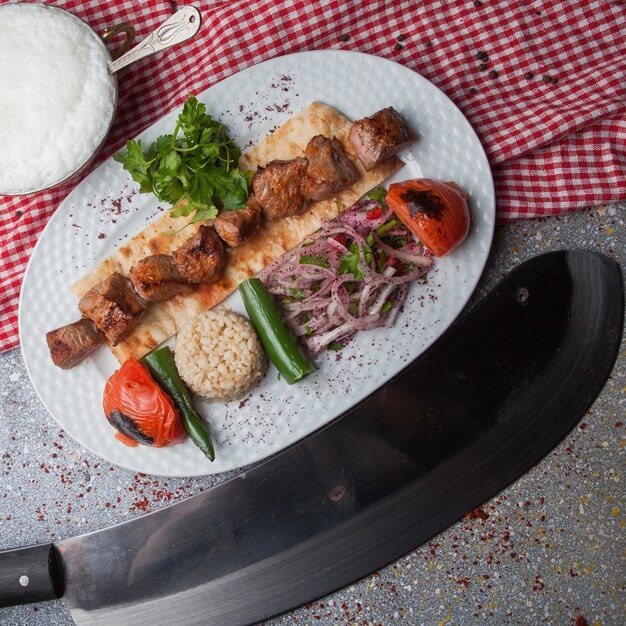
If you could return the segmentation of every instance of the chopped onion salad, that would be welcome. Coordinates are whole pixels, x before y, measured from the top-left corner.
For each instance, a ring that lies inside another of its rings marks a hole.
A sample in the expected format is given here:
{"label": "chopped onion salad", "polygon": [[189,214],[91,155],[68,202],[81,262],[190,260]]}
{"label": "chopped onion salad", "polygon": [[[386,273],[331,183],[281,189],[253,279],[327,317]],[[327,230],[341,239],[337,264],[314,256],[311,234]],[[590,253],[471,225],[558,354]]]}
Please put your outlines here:
{"label": "chopped onion salad", "polygon": [[315,355],[326,349],[341,350],[356,331],[391,326],[406,298],[409,282],[424,277],[433,262],[430,253],[394,215],[384,202],[385,189],[377,188],[333,221],[324,223],[317,233],[264,269],[260,278],[279,303],[287,322],[295,334],[301,337],[310,353]]}

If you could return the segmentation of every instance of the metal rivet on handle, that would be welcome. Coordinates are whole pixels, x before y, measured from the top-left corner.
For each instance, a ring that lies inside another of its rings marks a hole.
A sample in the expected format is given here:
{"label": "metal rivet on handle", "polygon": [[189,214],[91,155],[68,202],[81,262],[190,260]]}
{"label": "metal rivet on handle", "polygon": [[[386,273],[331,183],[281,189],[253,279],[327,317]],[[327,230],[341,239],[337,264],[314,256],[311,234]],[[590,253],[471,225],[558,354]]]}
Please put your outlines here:
{"label": "metal rivet on handle", "polygon": [[346,493],[346,487],[342,485],[338,485],[334,487],[330,490],[329,497],[331,501],[336,502],[342,499]]}
{"label": "metal rivet on handle", "polygon": [[24,587],[28,586],[29,582],[29,577],[25,575],[22,575],[19,579],[19,581],[20,585]]}
{"label": "metal rivet on handle", "polygon": [[523,287],[517,287],[515,291],[515,298],[518,303],[522,304],[526,304],[528,300],[529,296],[529,292],[527,288]]}

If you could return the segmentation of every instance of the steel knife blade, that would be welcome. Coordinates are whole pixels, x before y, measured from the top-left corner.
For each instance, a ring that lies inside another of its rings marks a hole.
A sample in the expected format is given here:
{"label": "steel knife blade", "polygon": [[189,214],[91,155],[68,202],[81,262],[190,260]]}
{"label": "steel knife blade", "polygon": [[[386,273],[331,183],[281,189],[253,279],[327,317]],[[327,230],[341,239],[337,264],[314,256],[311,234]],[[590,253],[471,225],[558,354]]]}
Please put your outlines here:
{"label": "steel knife blade", "polygon": [[581,251],[562,251],[541,255],[519,266],[402,373],[327,426],[235,478],[177,504],[117,526],[52,544],[0,552],[0,607],[64,596],[77,624],[207,624],[232,625],[254,623],[334,591],[403,556],[503,489],[557,445],[580,419],[600,391],[615,362],[623,330],[624,310],[622,279],[618,265],[603,255]]}

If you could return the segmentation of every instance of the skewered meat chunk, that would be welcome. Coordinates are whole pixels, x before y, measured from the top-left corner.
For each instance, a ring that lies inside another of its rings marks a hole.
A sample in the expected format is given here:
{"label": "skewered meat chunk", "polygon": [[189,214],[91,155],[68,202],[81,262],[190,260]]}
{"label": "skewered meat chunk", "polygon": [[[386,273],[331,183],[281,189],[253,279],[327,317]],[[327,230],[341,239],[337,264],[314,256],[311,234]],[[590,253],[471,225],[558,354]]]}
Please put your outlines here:
{"label": "skewered meat chunk", "polygon": [[304,211],[306,204],[306,200],[302,193],[300,184],[308,165],[308,159],[301,157],[290,160],[275,160],[268,162],[265,168],[259,167],[253,178],[252,184],[255,196],[262,208],[265,218],[269,220],[298,214]]}
{"label": "skewered meat chunk", "polygon": [[76,322],[60,327],[45,334],[53,363],[63,369],[70,369],[79,363],[104,342],[104,337],[92,320],[84,318]]}
{"label": "skewered meat chunk", "polygon": [[118,344],[131,329],[135,326],[145,309],[145,303],[136,293],[130,280],[117,272],[114,272],[104,280],[85,293],[80,300],[78,306],[81,313],[94,321],[96,325],[113,347]]}
{"label": "skewered meat chunk", "polygon": [[130,271],[130,277],[139,296],[148,302],[158,302],[166,300],[177,294],[187,294],[193,292],[193,287],[189,285],[187,280],[179,270],[172,256],[164,254],[155,254],[141,259]]}
{"label": "skewered meat chunk", "polygon": [[256,234],[260,227],[261,223],[262,209],[255,197],[251,196],[248,200],[245,208],[221,213],[214,221],[214,226],[220,238],[233,248],[238,246]]}
{"label": "skewered meat chunk", "polygon": [[359,172],[344,150],[342,145],[336,138],[330,139],[321,135],[315,135],[306,146],[305,155],[309,162],[305,175],[302,180],[301,187],[302,192],[307,199],[320,200],[327,198],[354,184],[359,179]]}
{"label": "skewered meat chunk", "polygon": [[187,280],[192,283],[209,283],[217,281],[221,277],[227,261],[227,255],[224,247],[215,230],[212,226],[202,225],[194,236],[189,239],[177,250],[172,253],[178,269]]}
{"label": "skewered meat chunk", "polygon": [[365,169],[369,171],[379,163],[397,153],[413,141],[414,137],[404,120],[393,107],[388,107],[375,113],[371,116],[355,121],[350,130],[349,139]]}

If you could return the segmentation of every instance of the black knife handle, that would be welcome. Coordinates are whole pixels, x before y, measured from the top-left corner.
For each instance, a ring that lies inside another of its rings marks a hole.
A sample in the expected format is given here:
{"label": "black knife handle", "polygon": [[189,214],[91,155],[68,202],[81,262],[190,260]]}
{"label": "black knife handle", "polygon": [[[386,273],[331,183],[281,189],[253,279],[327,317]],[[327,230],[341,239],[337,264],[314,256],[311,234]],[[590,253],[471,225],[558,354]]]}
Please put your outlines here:
{"label": "black knife handle", "polygon": [[0,551],[0,607],[4,607],[55,599],[63,596],[63,580],[59,557],[52,543],[3,551]]}

